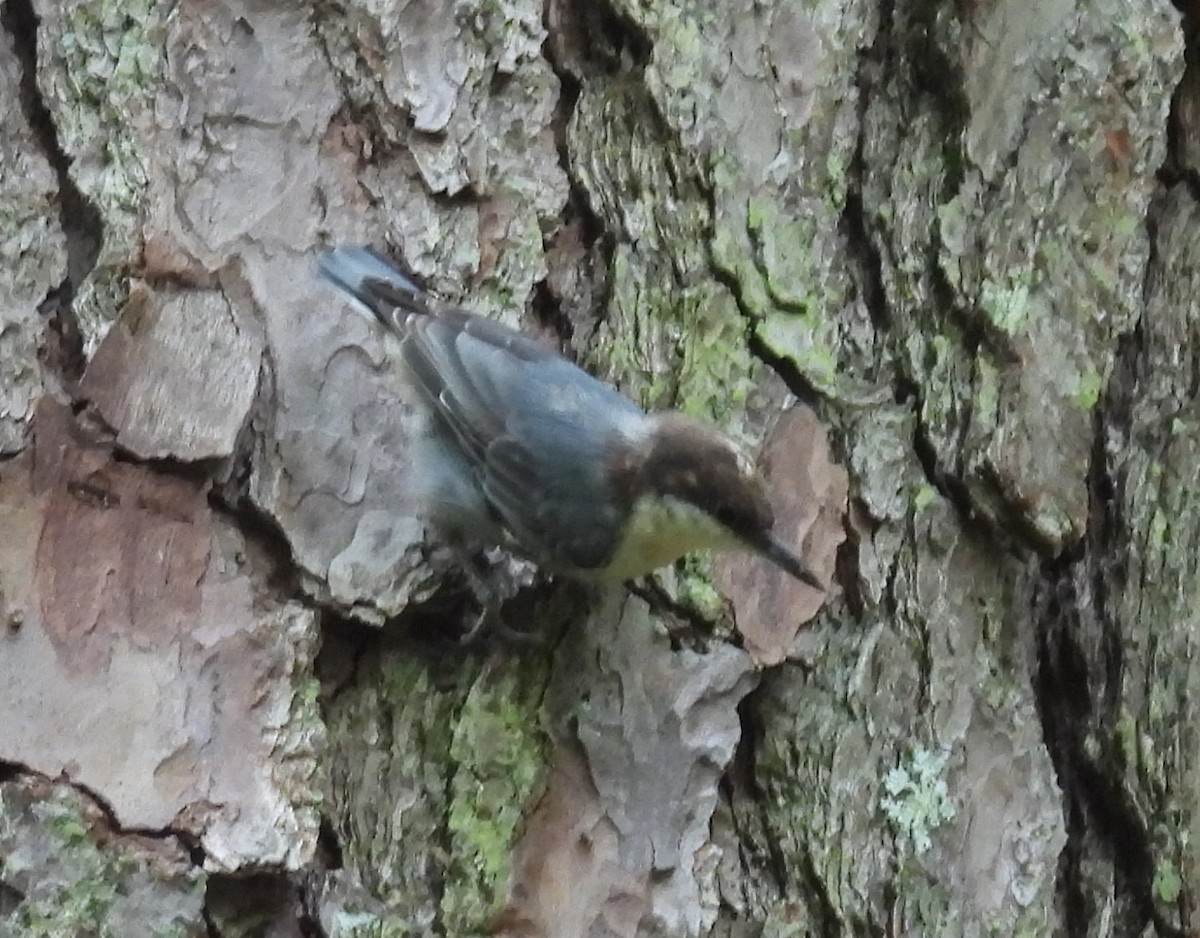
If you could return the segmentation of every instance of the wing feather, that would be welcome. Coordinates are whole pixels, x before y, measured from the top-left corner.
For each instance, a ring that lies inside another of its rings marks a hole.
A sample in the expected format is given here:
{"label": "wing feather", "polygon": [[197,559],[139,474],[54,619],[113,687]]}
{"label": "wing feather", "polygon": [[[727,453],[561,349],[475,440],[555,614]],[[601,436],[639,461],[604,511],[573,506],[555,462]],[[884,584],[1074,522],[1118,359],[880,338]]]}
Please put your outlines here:
{"label": "wing feather", "polygon": [[340,248],[323,256],[320,265],[324,276],[349,294],[401,339],[401,355],[409,380],[447,434],[465,455],[489,506],[517,545],[540,563],[583,571],[602,566],[615,550],[621,506],[609,482],[605,459],[611,445],[627,442],[641,427],[645,415],[634,403],[580,369],[546,345],[494,321],[453,308],[432,311],[417,286],[397,270],[389,279],[385,260],[370,252]]}

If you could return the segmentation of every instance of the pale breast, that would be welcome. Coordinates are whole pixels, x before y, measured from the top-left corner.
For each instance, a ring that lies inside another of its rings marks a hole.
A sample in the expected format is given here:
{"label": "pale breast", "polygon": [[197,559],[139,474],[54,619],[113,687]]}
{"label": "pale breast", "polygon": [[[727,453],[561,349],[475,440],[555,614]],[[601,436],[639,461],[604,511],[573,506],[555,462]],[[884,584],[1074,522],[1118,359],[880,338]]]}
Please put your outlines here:
{"label": "pale breast", "polygon": [[710,516],[689,503],[674,498],[644,497],[637,502],[627,526],[625,535],[604,572],[605,579],[620,580],[635,578],[658,569],[691,552],[706,549],[727,549],[741,546],[740,541]]}

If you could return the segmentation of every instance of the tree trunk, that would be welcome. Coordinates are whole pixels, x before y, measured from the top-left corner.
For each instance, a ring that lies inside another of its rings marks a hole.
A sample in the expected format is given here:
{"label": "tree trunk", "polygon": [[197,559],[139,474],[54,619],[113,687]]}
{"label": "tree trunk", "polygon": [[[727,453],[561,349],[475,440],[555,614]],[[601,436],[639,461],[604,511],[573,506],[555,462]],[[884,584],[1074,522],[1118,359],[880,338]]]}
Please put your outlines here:
{"label": "tree trunk", "polygon": [[[1197,557],[1200,550],[1200,37],[1195,16],[1159,2],[937,4],[534,0],[315,3],[2,0],[0,65],[0,935],[893,936],[897,935],[1200,935],[1200,689]],[[643,587],[593,592],[538,576],[503,608],[505,621],[539,640],[457,643],[474,610],[460,573],[423,529],[408,495],[410,408],[380,339],[313,281],[314,251],[332,243],[370,243],[394,251],[443,298],[537,333],[650,408],[680,407],[762,447],[779,521],[831,587],[824,598],[739,554],[690,560]]]}

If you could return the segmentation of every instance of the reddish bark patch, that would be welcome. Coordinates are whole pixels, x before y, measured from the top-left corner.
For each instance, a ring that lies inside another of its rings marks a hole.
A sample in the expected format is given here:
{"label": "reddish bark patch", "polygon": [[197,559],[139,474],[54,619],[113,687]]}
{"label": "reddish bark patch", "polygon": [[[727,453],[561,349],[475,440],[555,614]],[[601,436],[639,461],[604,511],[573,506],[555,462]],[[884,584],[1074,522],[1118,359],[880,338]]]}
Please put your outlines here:
{"label": "reddish bark patch", "polygon": [[[803,558],[821,581],[828,584],[834,571],[837,549],[845,538],[843,519],[848,491],[847,470],[831,462],[826,434],[811,410],[797,406],[784,414],[770,434],[762,458],[776,518],[775,531],[787,544],[800,545]],[[751,554],[722,554],[717,561],[716,583],[734,605],[737,628],[743,637],[746,650],[758,667],[777,664],[786,658],[802,625],[814,617],[828,595],[797,581],[763,559]]]}
{"label": "reddish bark patch", "polygon": [[66,407],[43,399],[36,411],[33,484],[46,506],[36,554],[36,589],[44,626],[62,660],[71,668],[102,668],[114,640],[121,635],[164,639],[187,629],[200,611],[199,583],[207,566],[210,541],[207,483],[162,474],[142,465],[118,462],[108,447],[84,440]]}
{"label": "reddish bark patch", "polygon": [[507,938],[582,938],[595,933],[631,938],[636,935],[648,905],[646,879],[622,869],[617,832],[605,815],[581,754],[565,748],[559,752],[546,791],[527,822],[526,832],[514,851],[510,901],[491,924],[490,934]]}

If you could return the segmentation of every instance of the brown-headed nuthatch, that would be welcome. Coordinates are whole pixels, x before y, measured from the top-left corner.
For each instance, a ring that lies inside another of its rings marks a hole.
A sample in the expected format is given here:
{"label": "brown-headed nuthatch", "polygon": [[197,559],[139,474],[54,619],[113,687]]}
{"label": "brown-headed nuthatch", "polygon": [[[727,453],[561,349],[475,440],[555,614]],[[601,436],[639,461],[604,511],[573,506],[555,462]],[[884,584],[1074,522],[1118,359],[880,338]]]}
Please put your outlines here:
{"label": "brown-headed nuthatch", "polygon": [[752,458],[719,430],[675,412],[651,414],[538,341],[490,320],[453,308],[432,308],[420,288],[383,257],[365,248],[337,248],[320,255],[318,272],[397,339],[404,372],[427,419],[424,433],[414,441],[414,485],[428,521],[449,537],[483,546],[502,545],[550,570],[585,580],[619,581],[643,575],[698,549],[749,549],[816,589],[823,587],[799,556],[774,533],[774,513]]}

